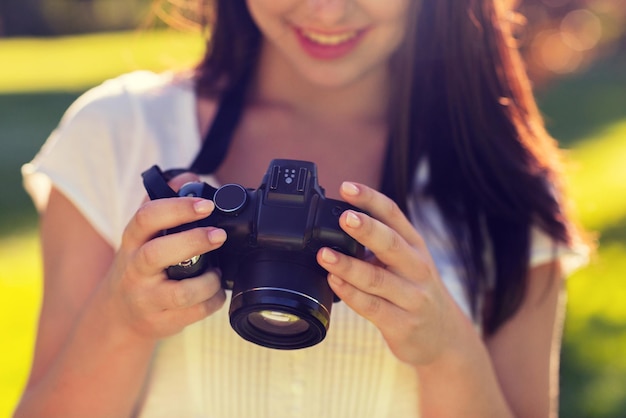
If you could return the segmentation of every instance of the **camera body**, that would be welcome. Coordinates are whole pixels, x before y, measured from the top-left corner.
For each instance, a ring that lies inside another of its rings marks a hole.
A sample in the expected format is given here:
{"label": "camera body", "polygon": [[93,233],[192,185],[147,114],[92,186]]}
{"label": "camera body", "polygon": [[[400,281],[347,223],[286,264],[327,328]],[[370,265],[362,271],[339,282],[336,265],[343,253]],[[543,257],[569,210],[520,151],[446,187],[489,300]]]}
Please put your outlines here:
{"label": "camera body", "polygon": [[323,340],[329,325],[332,303],[337,300],[326,280],[327,272],[316,262],[316,252],[323,247],[329,247],[360,259],[365,248],[340,228],[338,220],[343,210],[357,209],[345,202],[324,197],[324,190],[318,182],[316,165],[312,162],[282,159],[274,159],[270,164],[260,186],[256,189],[245,188],[238,184],[228,184],[215,188],[203,182],[187,183],[176,194],[169,188],[158,167],[154,166],[143,174],[145,186],[152,198],[183,196],[194,196],[210,199],[216,204],[213,213],[204,219],[168,230],[163,234],[170,234],[197,227],[215,226],[226,230],[227,239],[221,248],[182,262],[167,269],[168,278],[179,280],[197,276],[210,267],[221,269],[223,287],[232,290],[232,299],[229,311],[231,326],[245,339],[267,347],[283,349],[293,349],[311,346]]}

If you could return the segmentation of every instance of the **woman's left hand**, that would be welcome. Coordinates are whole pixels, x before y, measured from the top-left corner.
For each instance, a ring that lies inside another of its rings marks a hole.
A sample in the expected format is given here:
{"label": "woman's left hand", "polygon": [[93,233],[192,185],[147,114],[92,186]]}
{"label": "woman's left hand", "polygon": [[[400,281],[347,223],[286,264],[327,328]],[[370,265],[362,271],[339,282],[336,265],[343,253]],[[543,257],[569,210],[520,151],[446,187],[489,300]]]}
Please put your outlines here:
{"label": "woman's left hand", "polygon": [[433,261],[421,236],[393,201],[382,194],[364,185],[346,182],[342,184],[341,195],[347,202],[368,212],[371,216],[355,211],[345,211],[340,218],[340,225],[344,231],[373,252],[379,262],[373,263],[348,256],[327,248],[320,249],[317,257],[319,264],[329,272],[328,280],[333,291],[348,305],[359,314],[369,320],[380,330],[390,349],[399,360],[412,365],[424,365],[433,362],[448,349],[457,344],[458,326],[467,326],[469,321],[456,305],[441,280]]}

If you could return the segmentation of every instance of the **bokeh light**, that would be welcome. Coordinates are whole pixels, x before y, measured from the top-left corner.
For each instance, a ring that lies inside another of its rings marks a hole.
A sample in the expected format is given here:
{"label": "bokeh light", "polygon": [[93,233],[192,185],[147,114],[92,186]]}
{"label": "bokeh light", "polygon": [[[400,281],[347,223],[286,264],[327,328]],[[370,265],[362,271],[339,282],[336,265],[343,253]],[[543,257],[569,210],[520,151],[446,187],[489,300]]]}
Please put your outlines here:
{"label": "bokeh light", "polygon": [[564,43],[570,48],[577,51],[586,51],[595,47],[601,39],[602,33],[602,25],[600,19],[593,13],[587,9],[580,9],[569,12],[561,22],[560,29],[560,33]]}
{"label": "bokeh light", "polygon": [[520,0],[515,5],[520,14],[526,17],[525,22],[518,31],[520,46],[525,56],[531,78],[539,87],[557,76],[582,71],[595,61],[619,50],[623,51],[626,44],[626,0]]}

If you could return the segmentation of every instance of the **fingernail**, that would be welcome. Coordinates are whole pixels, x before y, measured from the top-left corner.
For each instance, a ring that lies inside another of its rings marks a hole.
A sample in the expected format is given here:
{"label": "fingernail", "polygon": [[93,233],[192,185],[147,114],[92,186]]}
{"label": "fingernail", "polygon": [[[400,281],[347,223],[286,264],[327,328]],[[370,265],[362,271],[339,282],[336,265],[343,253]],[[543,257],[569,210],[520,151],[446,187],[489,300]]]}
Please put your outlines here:
{"label": "fingernail", "polygon": [[341,186],[342,191],[347,195],[352,196],[357,196],[360,192],[360,191],[359,187],[355,184],[351,182],[343,182]]}
{"label": "fingernail", "polygon": [[223,229],[215,228],[217,229],[213,229],[209,230],[208,235],[209,241],[214,244],[216,244],[223,243],[226,239],[226,233]]}
{"label": "fingernail", "polygon": [[361,226],[362,222],[360,218],[353,212],[351,211],[347,211],[346,222],[347,225],[353,228],[357,228]]}
{"label": "fingernail", "polygon": [[212,200],[206,199],[201,199],[196,202],[195,202],[193,206],[195,211],[199,214],[207,214],[213,211],[214,208],[214,204]]}
{"label": "fingernail", "polygon": [[321,257],[322,255],[322,260],[330,264],[335,264],[338,260],[338,259],[337,255],[333,251],[328,248],[324,248],[325,249],[322,249]]}

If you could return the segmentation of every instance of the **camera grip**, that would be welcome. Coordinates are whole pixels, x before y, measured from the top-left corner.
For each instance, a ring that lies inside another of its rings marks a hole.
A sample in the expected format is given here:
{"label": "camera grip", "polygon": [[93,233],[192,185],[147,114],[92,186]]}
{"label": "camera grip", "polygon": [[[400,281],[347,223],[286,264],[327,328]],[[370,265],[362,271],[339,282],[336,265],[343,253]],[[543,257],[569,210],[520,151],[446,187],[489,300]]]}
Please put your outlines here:
{"label": "camera grip", "polygon": [[363,258],[364,252],[363,246],[354,239],[341,230],[339,226],[339,218],[344,211],[349,210],[362,211],[344,201],[332,199],[326,199],[320,202],[320,206],[317,212],[315,222],[317,229],[317,236],[322,245],[331,247],[345,254],[358,258]]}

